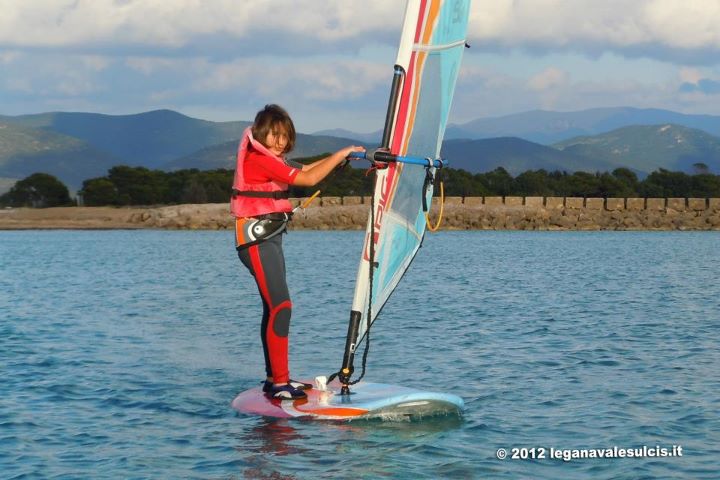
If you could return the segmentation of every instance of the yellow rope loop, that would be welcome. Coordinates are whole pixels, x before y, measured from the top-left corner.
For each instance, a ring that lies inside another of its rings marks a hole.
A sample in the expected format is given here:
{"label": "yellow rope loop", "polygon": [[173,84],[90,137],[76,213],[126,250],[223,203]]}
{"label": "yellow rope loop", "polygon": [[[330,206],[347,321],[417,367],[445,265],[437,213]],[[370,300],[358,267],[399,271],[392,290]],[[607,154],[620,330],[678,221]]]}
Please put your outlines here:
{"label": "yellow rope loop", "polygon": [[442,181],[440,183],[440,210],[438,220],[435,226],[431,225],[429,216],[429,212],[425,213],[426,222],[428,230],[432,232],[436,232],[439,228],[442,222],[444,207],[444,185]]}

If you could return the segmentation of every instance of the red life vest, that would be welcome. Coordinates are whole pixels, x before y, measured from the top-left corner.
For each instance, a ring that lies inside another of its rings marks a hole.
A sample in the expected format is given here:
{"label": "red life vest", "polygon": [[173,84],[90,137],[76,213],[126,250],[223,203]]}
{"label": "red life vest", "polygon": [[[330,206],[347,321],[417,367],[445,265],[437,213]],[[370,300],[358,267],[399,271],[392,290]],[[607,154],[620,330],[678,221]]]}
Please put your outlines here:
{"label": "red life vest", "polygon": [[[271,152],[264,146],[253,138],[251,129],[249,126],[243,133],[238,150],[233,186],[233,193],[230,204],[232,213],[236,218],[251,217],[277,212],[291,212],[293,208],[287,197],[288,185],[277,181],[270,181],[262,183],[246,183],[244,179],[244,163],[250,146],[256,151],[268,157],[268,161],[276,161],[285,164],[284,160]],[[248,192],[269,192],[265,194],[259,193],[254,197]]]}

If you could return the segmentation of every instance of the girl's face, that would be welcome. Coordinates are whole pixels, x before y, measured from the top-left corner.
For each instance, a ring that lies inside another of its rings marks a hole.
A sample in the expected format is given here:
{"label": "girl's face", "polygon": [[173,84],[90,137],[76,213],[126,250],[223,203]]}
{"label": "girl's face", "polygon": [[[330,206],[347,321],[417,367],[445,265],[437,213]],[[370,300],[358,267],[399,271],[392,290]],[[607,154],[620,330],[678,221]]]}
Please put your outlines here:
{"label": "girl's face", "polygon": [[288,134],[282,126],[276,125],[271,128],[266,136],[264,144],[274,155],[280,156],[285,153],[288,142]]}

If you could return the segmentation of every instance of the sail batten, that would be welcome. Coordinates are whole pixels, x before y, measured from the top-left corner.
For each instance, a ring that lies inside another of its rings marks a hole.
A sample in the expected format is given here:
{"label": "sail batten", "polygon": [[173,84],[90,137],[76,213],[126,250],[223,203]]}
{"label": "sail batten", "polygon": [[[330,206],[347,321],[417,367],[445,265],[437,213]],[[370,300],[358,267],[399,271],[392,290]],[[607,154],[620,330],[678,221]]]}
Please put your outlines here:
{"label": "sail batten", "polygon": [[413,51],[426,51],[428,52],[445,50],[455,48],[461,46],[465,47],[465,40],[461,40],[459,41],[442,45],[433,45],[419,44],[417,43],[413,45]]}

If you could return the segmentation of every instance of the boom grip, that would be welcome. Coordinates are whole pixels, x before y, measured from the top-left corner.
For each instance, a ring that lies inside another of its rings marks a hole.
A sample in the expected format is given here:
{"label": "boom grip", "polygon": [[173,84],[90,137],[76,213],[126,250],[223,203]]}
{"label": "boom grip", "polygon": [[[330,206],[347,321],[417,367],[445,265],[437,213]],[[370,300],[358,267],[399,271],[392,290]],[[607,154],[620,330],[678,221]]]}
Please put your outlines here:
{"label": "boom grip", "polygon": [[384,163],[395,162],[406,163],[437,168],[441,168],[447,165],[447,161],[440,159],[423,158],[417,157],[399,156],[382,149],[373,149],[366,152],[353,152],[349,154],[347,158],[354,159],[366,159],[372,162],[379,162]]}

